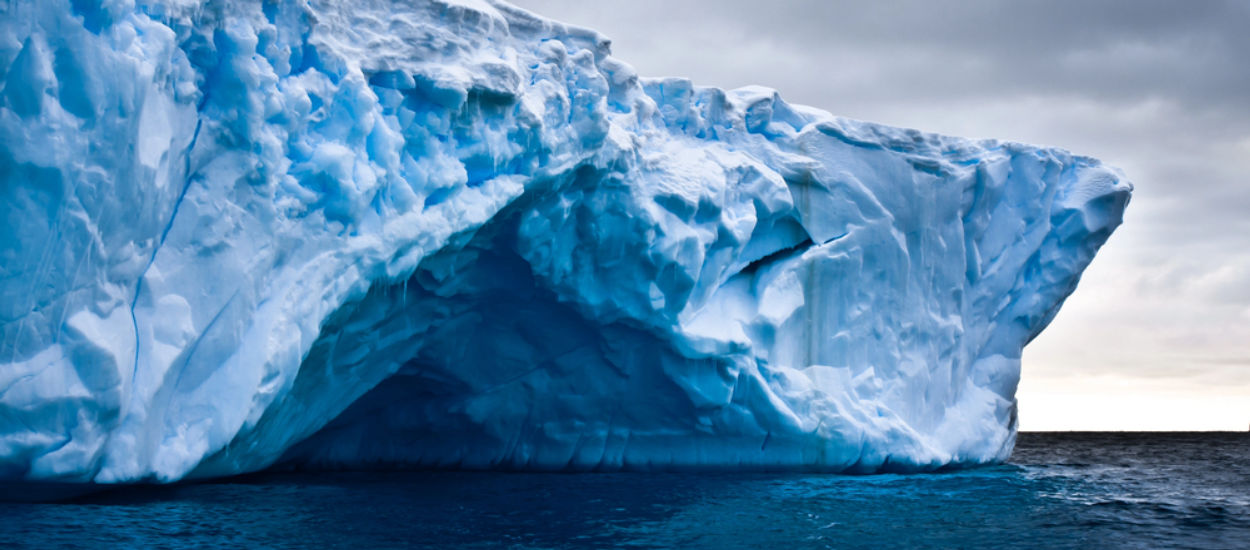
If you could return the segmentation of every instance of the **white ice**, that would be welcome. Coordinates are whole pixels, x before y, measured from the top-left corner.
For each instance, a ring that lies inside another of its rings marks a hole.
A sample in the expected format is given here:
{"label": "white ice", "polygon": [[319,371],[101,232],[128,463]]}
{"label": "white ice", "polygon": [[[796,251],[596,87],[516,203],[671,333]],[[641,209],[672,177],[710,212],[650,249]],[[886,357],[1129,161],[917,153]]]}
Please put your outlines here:
{"label": "white ice", "polygon": [[1132,188],[1116,170],[1062,150],[993,141],[971,141],[864,123],[785,103],[768,88],[721,91],[678,79],[644,79],[610,53],[605,37],[496,2],[446,0],[384,1],[13,0],[0,5],[0,449],[0,478],[108,483],[225,475],[262,469],[280,460],[331,466],[407,465],[529,469],[788,468],[839,471],[921,470],[1004,460],[1013,445],[1021,348],[1045,327],[1120,219]]}

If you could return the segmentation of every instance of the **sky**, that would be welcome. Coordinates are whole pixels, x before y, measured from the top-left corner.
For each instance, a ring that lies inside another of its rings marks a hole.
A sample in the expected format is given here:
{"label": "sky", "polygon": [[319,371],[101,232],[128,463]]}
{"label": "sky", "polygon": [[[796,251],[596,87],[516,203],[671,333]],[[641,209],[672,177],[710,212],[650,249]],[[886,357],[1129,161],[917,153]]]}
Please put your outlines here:
{"label": "sky", "polygon": [[966,137],[987,137],[1061,147],[1120,167],[1136,187],[1122,227],[1110,238],[1050,327],[1025,349],[1019,397],[1022,430],[1247,430],[1250,422],[1250,160],[1250,1],[966,1],[941,3],[918,0],[879,2],[815,0],[513,0],[516,4],[550,18],[598,30],[613,41],[613,54],[647,76],[685,76],[697,84],[730,88],[758,83],[778,90],[787,101],[819,107],[841,116]]}

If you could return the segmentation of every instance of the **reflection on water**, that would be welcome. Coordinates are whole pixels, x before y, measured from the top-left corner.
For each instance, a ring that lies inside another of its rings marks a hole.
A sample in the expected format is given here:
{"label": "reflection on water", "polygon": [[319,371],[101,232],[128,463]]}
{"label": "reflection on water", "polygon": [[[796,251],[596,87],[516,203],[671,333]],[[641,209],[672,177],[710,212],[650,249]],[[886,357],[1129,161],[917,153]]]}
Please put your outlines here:
{"label": "reflection on water", "polygon": [[1244,547],[1250,539],[1250,434],[1022,434],[1012,464],[943,474],[858,476],[795,474],[529,474],[429,472],[405,473],[289,473],[260,475],[223,482],[117,491],[56,504],[0,503],[0,547],[75,544],[82,546],[223,546],[480,547],[783,547],[796,548],[1000,546],[1061,548],[1172,547]]}

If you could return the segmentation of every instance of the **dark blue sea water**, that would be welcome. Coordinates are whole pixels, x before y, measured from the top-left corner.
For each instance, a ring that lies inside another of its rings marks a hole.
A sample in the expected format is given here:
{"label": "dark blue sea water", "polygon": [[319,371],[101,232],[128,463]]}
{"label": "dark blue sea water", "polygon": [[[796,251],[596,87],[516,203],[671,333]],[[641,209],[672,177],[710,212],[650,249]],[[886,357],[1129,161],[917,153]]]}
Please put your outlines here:
{"label": "dark blue sea water", "polygon": [[568,548],[572,547],[697,548],[1250,548],[1250,433],[1024,433],[1009,465],[938,474],[855,476],[799,474],[540,474],[417,472],[331,473],[270,473],[220,482],[126,489],[59,503],[0,503],[0,548],[19,547],[291,547]]}

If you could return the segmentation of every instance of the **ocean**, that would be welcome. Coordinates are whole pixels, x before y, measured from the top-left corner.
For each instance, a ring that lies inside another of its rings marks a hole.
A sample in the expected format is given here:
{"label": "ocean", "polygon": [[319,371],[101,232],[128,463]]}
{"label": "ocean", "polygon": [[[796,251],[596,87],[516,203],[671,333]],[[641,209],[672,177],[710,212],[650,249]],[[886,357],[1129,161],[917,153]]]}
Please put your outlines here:
{"label": "ocean", "polygon": [[930,474],[853,476],[800,473],[641,473],[595,474],[435,472],[264,473],[216,482],[128,488],[55,503],[0,502],[0,548],[86,548],[339,547],[362,548],[976,548],[1250,548],[1250,433],[1021,433],[1012,460],[1004,465]]}

